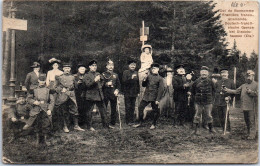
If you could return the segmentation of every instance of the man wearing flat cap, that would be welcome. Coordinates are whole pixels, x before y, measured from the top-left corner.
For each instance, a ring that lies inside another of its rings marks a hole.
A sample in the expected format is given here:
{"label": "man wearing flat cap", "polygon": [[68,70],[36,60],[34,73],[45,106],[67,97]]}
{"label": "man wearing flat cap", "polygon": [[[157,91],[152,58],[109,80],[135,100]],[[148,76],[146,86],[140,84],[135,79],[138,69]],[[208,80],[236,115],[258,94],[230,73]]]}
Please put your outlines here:
{"label": "man wearing flat cap", "polygon": [[78,124],[78,108],[76,100],[75,91],[75,80],[74,76],[70,73],[71,69],[71,65],[69,63],[65,63],[63,66],[63,74],[57,77],[57,84],[55,89],[58,94],[57,96],[56,103],[55,103],[59,108],[62,112],[63,116],[62,115],[64,125],[63,128],[64,132],[68,133],[69,131],[68,126],[69,120],[69,116],[72,116],[74,125],[74,130],[80,131],[84,131],[84,129],[80,128]]}
{"label": "man wearing flat cap", "polygon": [[128,67],[129,69],[124,71],[123,74],[122,80],[123,86],[125,88],[123,88],[125,103],[125,118],[126,124],[131,125],[133,125],[134,121],[134,114],[135,110],[136,100],[137,97],[140,92],[139,80],[138,73],[135,69],[136,69],[136,61],[134,60],[129,60],[128,63]]}
{"label": "man wearing flat cap", "polygon": [[26,122],[29,117],[29,114],[31,107],[30,108],[26,101],[26,96],[25,91],[18,91],[18,98],[16,102],[16,104],[14,108],[12,106],[8,111],[9,127],[11,131],[11,139],[9,140],[9,144],[20,136],[21,132],[20,132]]}
{"label": "man wearing flat cap", "polygon": [[40,73],[41,75],[40,70],[40,64],[37,62],[33,62],[33,65],[30,67],[34,70],[33,71],[27,74],[25,81],[25,86],[26,88],[28,93],[32,93],[33,91],[33,89],[37,88],[38,84],[38,80]]}
{"label": "man wearing flat cap", "polygon": [[139,115],[137,122],[137,124],[132,127],[137,127],[142,126],[142,124],[144,121],[143,116],[143,112],[146,106],[150,103],[154,112],[154,116],[152,124],[150,128],[151,129],[155,129],[156,127],[157,120],[158,120],[160,115],[159,104],[162,97],[164,86],[163,79],[159,74],[159,64],[155,63],[154,62],[151,66],[151,74],[147,75],[144,79],[141,86],[146,87],[143,98],[142,99],[138,109]]}
{"label": "man wearing flat cap", "polygon": [[79,124],[85,124],[86,122],[86,115],[84,107],[85,95],[85,85],[84,87],[83,79],[86,73],[86,66],[83,64],[81,63],[77,65],[78,70],[77,74],[74,75],[75,79],[75,91],[76,99],[78,107],[79,117]]}
{"label": "man wearing flat cap", "polygon": [[84,85],[85,83],[85,92],[86,90],[85,99],[85,105],[87,121],[87,128],[91,131],[95,131],[95,130],[92,125],[92,110],[95,104],[98,108],[101,116],[102,122],[104,128],[109,128],[107,116],[106,107],[104,101],[104,97],[103,93],[102,88],[104,84],[104,79],[102,75],[98,72],[96,71],[97,69],[97,61],[93,60],[91,61],[90,61],[88,65],[90,70],[84,77],[83,80]]}
{"label": "man wearing flat cap", "polygon": [[106,107],[108,107],[108,103],[110,100],[111,112],[111,118],[110,123],[113,127],[116,123],[117,118],[118,120],[118,114],[116,109],[117,105],[117,98],[121,89],[121,84],[119,80],[118,74],[117,74],[113,71],[114,69],[114,62],[110,59],[109,58],[106,65],[107,71],[106,71],[102,73],[104,80],[103,92],[104,94],[104,100]]}
{"label": "man wearing flat cap", "polygon": [[257,118],[257,109],[258,87],[258,83],[255,81],[254,80],[255,75],[254,71],[250,70],[248,70],[246,74],[246,83],[241,85],[240,87],[235,90],[230,89],[226,87],[224,90],[227,93],[235,94],[239,94],[241,95],[240,100],[241,98],[241,109],[243,110],[245,122],[247,127],[247,139],[254,139],[256,138]]}
{"label": "man wearing flat cap", "polygon": [[[232,101],[232,96],[224,91],[225,88],[231,89],[235,89],[234,81],[233,80],[228,78],[228,74],[229,76],[228,69],[224,68],[220,70],[220,73],[221,79],[216,82],[216,88],[215,101],[214,105],[215,104],[217,111],[218,118],[220,122],[220,124],[224,132],[225,118],[227,106],[227,101],[230,105]],[[227,125],[227,131],[231,131],[229,115],[228,114]],[[228,101],[224,100],[226,99],[230,99]]]}
{"label": "man wearing flat cap", "polygon": [[202,66],[200,72],[200,77],[196,80],[194,82],[191,88],[191,89],[188,93],[190,96],[191,94],[194,96],[195,108],[195,113],[193,122],[195,126],[193,134],[197,134],[197,130],[201,119],[202,114],[206,116],[205,119],[211,133],[215,133],[215,129],[214,131],[213,126],[212,110],[215,92],[215,86],[213,82],[209,77],[209,68],[205,66]]}

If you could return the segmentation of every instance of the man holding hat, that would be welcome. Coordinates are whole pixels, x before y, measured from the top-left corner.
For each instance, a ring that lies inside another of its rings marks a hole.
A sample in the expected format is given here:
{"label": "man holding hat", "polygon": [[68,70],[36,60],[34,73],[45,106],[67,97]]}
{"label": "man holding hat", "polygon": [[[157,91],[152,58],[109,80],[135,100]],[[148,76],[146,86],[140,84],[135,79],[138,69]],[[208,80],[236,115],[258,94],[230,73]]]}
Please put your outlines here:
{"label": "man holding hat", "polygon": [[33,65],[30,67],[33,68],[33,71],[27,74],[25,81],[25,86],[26,88],[28,93],[32,93],[35,88],[37,88],[38,84],[38,80],[40,73],[41,75],[40,70],[40,64],[37,62],[33,62]]}
{"label": "man holding hat", "polygon": [[254,81],[255,74],[254,71],[250,70],[248,70],[246,74],[246,83],[241,85],[240,87],[235,90],[232,90],[226,87],[224,90],[227,93],[235,94],[239,94],[241,95],[240,100],[241,98],[241,107],[244,113],[244,117],[247,128],[247,139],[254,139],[256,138],[257,118],[257,108],[258,87],[258,83]]}
{"label": "man holding hat", "polygon": [[69,118],[70,114],[73,118],[74,126],[74,130],[80,131],[84,131],[84,129],[80,128],[78,124],[78,110],[75,93],[75,80],[74,76],[70,73],[71,69],[71,65],[69,63],[65,63],[63,66],[63,74],[57,77],[57,84],[55,89],[58,94],[57,97],[56,102],[55,104],[59,107],[63,114],[63,121],[64,125],[63,128],[64,132],[68,133],[69,131],[68,126]]}
{"label": "man holding hat", "polygon": [[18,99],[14,108],[10,108],[8,111],[9,127],[11,131],[11,138],[9,142],[10,143],[14,140],[18,138],[20,136],[20,132],[22,128],[26,122],[26,121],[29,117],[30,108],[28,104],[26,102],[26,95],[24,91],[19,91],[18,94]]}
{"label": "man holding hat", "polygon": [[202,66],[200,72],[200,77],[196,80],[194,82],[191,89],[188,93],[190,96],[191,94],[194,96],[195,108],[195,113],[193,122],[195,125],[194,132],[192,133],[197,134],[197,130],[200,122],[201,120],[202,113],[205,112],[206,119],[207,125],[208,123],[209,130],[211,133],[215,133],[215,131],[213,128],[213,122],[212,113],[211,115],[212,110],[215,92],[215,86],[213,82],[209,77],[209,68],[205,66]]}
{"label": "man holding hat", "polygon": [[111,109],[111,120],[110,122],[112,126],[114,126],[118,117],[118,114],[116,109],[117,105],[117,98],[121,90],[121,86],[118,75],[114,72],[113,73],[114,67],[114,63],[113,61],[109,59],[106,65],[107,71],[106,71],[102,73],[104,80],[103,92],[104,94],[104,100],[106,107],[108,106],[108,102],[110,101]]}
{"label": "man holding hat", "polygon": [[75,79],[75,91],[76,99],[78,107],[79,117],[79,122],[80,124],[84,124],[86,120],[86,114],[84,109],[85,93],[85,87],[83,81],[84,75],[85,77],[86,70],[86,66],[83,64],[78,64],[77,69],[78,67],[78,71],[77,74],[74,75]]}
{"label": "man holding hat", "polygon": [[136,99],[139,93],[140,93],[140,88],[139,83],[138,72],[134,69],[136,69],[136,61],[134,60],[129,60],[128,63],[128,70],[124,70],[122,80],[123,84],[124,88],[123,88],[125,103],[125,118],[126,124],[131,125],[133,125],[134,121],[134,116]]}
{"label": "man holding hat", "polygon": [[46,87],[46,75],[44,74],[40,74],[38,82],[39,82],[39,86],[33,90],[33,93],[28,96],[28,103],[30,103],[33,107],[30,111],[30,117],[23,129],[27,129],[31,126],[33,126],[36,134],[36,145],[37,147],[40,141],[40,134],[42,134],[44,139],[43,139],[45,144],[46,143],[47,133],[48,135],[51,129],[51,121],[52,123],[51,117],[54,106],[54,98],[50,91],[51,90]]}
{"label": "man holding hat", "polygon": [[182,65],[181,63],[180,65],[176,66],[177,75],[173,78],[173,83],[174,95],[174,101],[176,105],[175,105],[176,107],[174,115],[174,126],[178,124],[180,125],[184,125],[186,112],[187,112],[188,98],[187,92],[188,92],[191,85],[187,80],[185,76],[186,74],[183,63]]}
{"label": "man holding hat", "polygon": [[163,79],[159,74],[159,64],[155,63],[154,62],[151,66],[151,74],[147,75],[144,79],[141,86],[146,87],[143,98],[142,99],[138,109],[139,115],[137,122],[137,124],[132,127],[137,127],[141,126],[144,120],[143,117],[143,112],[146,106],[150,103],[154,112],[154,117],[153,122],[150,128],[151,129],[155,129],[156,127],[156,123],[160,115],[159,105],[159,101],[161,100],[163,92],[163,85],[164,87]]}
{"label": "man holding hat", "polygon": [[[228,78],[228,70],[224,68],[220,70],[221,80],[218,80],[216,83],[216,88],[215,101],[214,105],[215,104],[217,110],[217,114],[222,128],[224,132],[225,121],[225,117],[227,109],[227,104],[225,100],[226,97],[231,100],[229,100],[229,104],[232,102],[230,94],[227,93],[223,90],[226,88],[231,89],[235,89],[234,81],[233,80]],[[228,114],[227,125],[227,129],[229,132],[231,131],[229,115]]]}
{"label": "man holding hat", "polygon": [[98,107],[102,120],[103,127],[108,128],[109,128],[107,117],[106,107],[104,101],[104,97],[102,89],[104,83],[104,79],[102,75],[98,72],[96,71],[97,69],[97,61],[93,60],[88,63],[90,71],[84,76],[83,81],[85,85],[86,94],[85,95],[85,105],[87,121],[87,128],[92,131],[96,131],[95,130],[92,125],[92,110],[94,105],[96,104],[97,108]]}

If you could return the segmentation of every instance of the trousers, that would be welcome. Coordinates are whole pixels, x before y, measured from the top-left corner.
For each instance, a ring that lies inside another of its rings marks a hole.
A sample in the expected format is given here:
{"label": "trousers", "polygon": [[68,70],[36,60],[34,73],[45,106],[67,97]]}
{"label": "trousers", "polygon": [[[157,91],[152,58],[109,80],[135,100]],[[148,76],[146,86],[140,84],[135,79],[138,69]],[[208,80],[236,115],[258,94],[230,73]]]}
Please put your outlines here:
{"label": "trousers", "polygon": [[201,118],[203,114],[203,111],[205,116],[206,116],[205,119],[206,123],[213,123],[213,119],[211,114],[213,105],[211,104],[202,105],[195,103],[195,113],[193,123],[199,123],[201,122]]}
{"label": "trousers", "polygon": [[87,127],[89,130],[92,126],[92,110],[95,104],[96,104],[97,108],[98,106],[99,112],[101,116],[103,127],[107,128],[108,126],[108,121],[106,109],[104,103],[102,101],[98,101],[86,100],[85,103],[85,108],[87,109],[86,113],[87,121]]}
{"label": "trousers", "polygon": [[151,103],[152,108],[154,112],[154,115],[152,124],[155,125],[156,125],[157,120],[158,120],[160,115],[160,111],[158,107],[159,106],[155,104],[155,101],[148,101],[142,100],[140,104],[138,109],[139,115],[139,117],[138,122],[142,123],[144,121],[143,116],[144,113],[143,112],[146,106],[150,103]]}

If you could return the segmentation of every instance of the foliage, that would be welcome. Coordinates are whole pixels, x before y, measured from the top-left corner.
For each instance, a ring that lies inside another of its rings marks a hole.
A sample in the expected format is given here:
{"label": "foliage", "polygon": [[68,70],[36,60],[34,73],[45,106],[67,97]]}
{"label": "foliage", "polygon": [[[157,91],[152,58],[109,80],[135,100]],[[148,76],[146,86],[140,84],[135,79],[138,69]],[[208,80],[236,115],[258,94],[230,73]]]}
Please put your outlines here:
{"label": "foliage", "polygon": [[[13,4],[17,7],[16,18],[28,19],[28,31],[20,31],[16,33],[17,52],[17,57],[28,59],[25,66],[29,66],[33,61],[40,60],[43,64],[43,72],[49,71],[48,59],[52,57],[58,58],[65,62],[70,61],[75,67],[77,63],[82,62],[87,64],[90,60],[95,59],[100,63],[99,70],[104,70],[105,65],[105,61],[108,57],[114,60],[116,65],[115,69],[119,74],[123,72],[121,69],[126,69],[126,63],[129,58],[139,60],[141,51],[140,32],[141,22],[145,20],[145,26],[149,27],[149,34],[147,43],[153,45],[153,56],[156,61],[161,53],[167,53],[175,66],[179,63],[186,63],[189,68],[198,71],[201,65],[206,65],[213,69],[214,64],[221,67],[230,66],[233,62],[238,63],[238,56],[241,52],[235,52],[236,48],[233,49],[227,57],[229,51],[226,47],[228,43],[225,40],[226,33],[220,19],[220,15],[215,8],[216,3],[199,1],[193,2],[189,1],[181,2],[176,1],[158,2],[152,1],[112,2],[70,1],[37,1],[31,2],[21,1],[17,1]],[[21,70],[16,71],[24,77],[25,72],[31,69]],[[74,67],[73,72],[77,72]]]}

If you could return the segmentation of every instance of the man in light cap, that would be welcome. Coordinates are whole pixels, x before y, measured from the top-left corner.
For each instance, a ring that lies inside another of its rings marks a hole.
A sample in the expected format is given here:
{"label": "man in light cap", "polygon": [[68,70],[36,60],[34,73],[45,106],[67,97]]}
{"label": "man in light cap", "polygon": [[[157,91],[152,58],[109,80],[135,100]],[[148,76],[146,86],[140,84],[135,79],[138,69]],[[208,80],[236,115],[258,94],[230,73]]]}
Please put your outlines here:
{"label": "man in light cap", "polygon": [[[227,102],[226,104],[225,98],[228,99],[229,104],[231,104],[232,100],[232,96],[224,91],[225,88],[234,89],[235,89],[234,81],[233,80],[228,78],[228,70],[224,68],[220,70],[221,80],[218,80],[216,83],[216,88],[215,101],[214,105],[215,104],[217,111],[218,118],[221,126],[224,132],[225,118],[227,106]],[[231,131],[229,115],[228,113],[227,126],[227,131]]]}
{"label": "man in light cap", "polygon": [[201,121],[201,117],[204,110],[205,111],[206,121],[207,125],[208,123],[209,130],[210,132],[215,133],[215,131],[213,128],[213,119],[211,114],[212,110],[215,92],[215,86],[213,82],[209,77],[209,68],[205,66],[202,66],[200,72],[200,77],[196,80],[195,80],[193,84],[190,92],[188,92],[189,95],[193,94],[195,101],[194,99],[195,105],[195,113],[193,122],[195,125],[194,131],[193,134],[197,134],[197,132],[198,126]]}
{"label": "man in light cap", "polygon": [[80,128],[78,124],[78,108],[76,100],[75,91],[75,80],[74,76],[70,73],[71,69],[71,65],[69,63],[65,63],[63,66],[63,74],[57,77],[57,84],[55,88],[56,92],[58,93],[57,97],[56,102],[55,104],[59,107],[63,114],[63,122],[64,124],[63,129],[65,133],[68,133],[69,131],[68,126],[69,120],[69,116],[72,116],[74,124],[74,130],[80,131],[84,131],[84,129]]}
{"label": "man in light cap", "polygon": [[114,62],[110,59],[109,59],[106,65],[107,71],[103,72],[102,74],[104,78],[104,87],[103,85],[104,100],[106,107],[108,107],[108,103],[110,100],[111,112],[111,118],[110,123],[113,127],[116,123],[116,121],[118,117],[118,114],[116,109],[117,105],[117,98],[121,90],[121,86],[118,75],[113,71],[114,69]]}
{"label": "man in light cap", "polygon": [[250,70],[248,70],[246,74],[246,83],[242,85],[238,88],[236,90],[232,90],[228,88],[226,88],[224,89],[226,93],[239,94],[241,95],[240,100],[241,98],[241,107],[243,111],[244,115],[244,119],[247,127],[247,139],[255,139],[256,136],[257,112],[256,113],[258,106],[257,108],[258,87],[258,83],[254,81],[255,74],[254,71]]}

